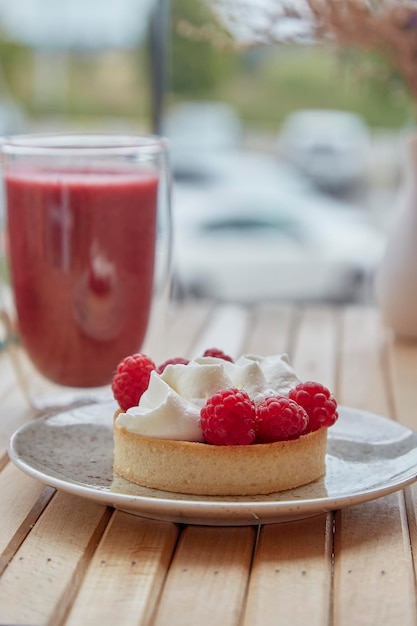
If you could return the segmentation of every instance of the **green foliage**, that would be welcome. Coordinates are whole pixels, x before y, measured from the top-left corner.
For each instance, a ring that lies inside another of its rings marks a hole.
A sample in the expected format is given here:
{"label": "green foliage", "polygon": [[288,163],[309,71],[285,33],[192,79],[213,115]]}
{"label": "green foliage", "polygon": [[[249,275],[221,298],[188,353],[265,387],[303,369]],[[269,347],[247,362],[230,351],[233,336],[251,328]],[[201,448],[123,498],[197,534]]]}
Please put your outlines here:
{"label": "green foliage", "polygon": [[[195,25],[204,24],[211,19],[209,5],[201,0],[172,0],[172,34],[170,54],[171,84],[170,100],[199,99],[223,100],[235,106],[242,119],[247,125],[275,132],[287,114],[299,108],[331,108],[352,110],[362,114],[371,126],[396,128],[408,122],[413,112],[410,99],[399,78],[381,57],[349,50],[337,58],[333,50],[324,46],[278,45],[258,48],[239,53],[217,48],[209,42],[193,40],[179,35],[177,25],[179,20],[186,20]],[[51,86],[43,101],[36,100],[34,93],[35,75],[35,53],[28,47],[0,39],[0,62],[7,86],[18,103],[33,117],[62,116],[76,124],[107,117],[123,118],[142,123],[150,117],[150,91],[146,50],[110,51],[94,54],[72,52],[69,56],[66,94],[58,93],[60,81],[51,73]]]}
{"label": "green foliage", "polygon": [[181,96],[190,98],[209,97],[214,90],[232,74],[236,61],[236,54],[232,52],[218,49],[207,41],[182,36],[178,31],[178,23],[185,21],[194,26],[199,27],[212,22],[213,16],[211,11],[207,4],[201,0],[171,0],[171,20],[172,26],[170,56],[170,89],[174,97]]}
{"label": "green foliage", "polygon": [[363,115],[371,126],[388,127],[399,127],[409,119],[411,109],[410,100],[406,92],[393,80],[388,84],[367,76],[365,81],[351,66],[336,58],[333,51],[325,47],[287,46],[275,46],[262,52],[255,63],[251,60],[249,67],[243,56],[241,69],[227,85],[217,91],[216,97],[225,99],[236,106],[242,118],[253,125],[276,128],[289,112],[302,108],[330,108],[351,110]]}
{"label": "green foliage", "polygon": [[[23,101],[27,101],[29,95],[31,82],[30,77],[32,66],[32,55],[30,49],[18,43],[8,41],[2,39],[0,33],[0,68],[3,75],[3,79],[13,94],[18,94],[19,100],[21,96]],[[5,87],[4,83],[0,87],[0,95],[2,95]]]}

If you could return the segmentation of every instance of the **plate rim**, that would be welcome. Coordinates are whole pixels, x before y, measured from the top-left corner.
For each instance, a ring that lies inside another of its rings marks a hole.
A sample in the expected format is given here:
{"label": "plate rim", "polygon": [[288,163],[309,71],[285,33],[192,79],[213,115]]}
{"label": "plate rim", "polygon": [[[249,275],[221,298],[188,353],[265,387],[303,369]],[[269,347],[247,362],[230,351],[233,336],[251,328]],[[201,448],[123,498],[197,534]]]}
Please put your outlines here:
{"label": "plate rim", "polygon": [[[359,491],[330,497],[305,498],[289,500],[261,500],[262,496],[243,496],[241,500],[217,500],[212,496],[198,500],[189,499],[186,493],[182,499],[170,498],[169,492],[159,492],[154,496],[120,493],[49,474],[34,467],[16,451],[16,441],[37,423],[45,422],[69,411],[59,410],[27,421],[14,432],[9,439],[8,450],[9,459],[23,472],[46,485],[73,495],[85,498],[107,506],[152,519],[202,525],[244,525],[273,523],[308,517],[358,504],[379,498],[404,488],[417,481],[417,464],[401,472],[399,476],[394,476],[378,488],[370,487]],[[339,414],[342,419],[346,412],[389,422],[405,434],[417,432],[393,419],[376,414],[369,411],[343,405],[338,405]],[[76,407],[72,412],[104,404],[113,406],[113,401]],[[330,429],[329,438],[333,437]]]}

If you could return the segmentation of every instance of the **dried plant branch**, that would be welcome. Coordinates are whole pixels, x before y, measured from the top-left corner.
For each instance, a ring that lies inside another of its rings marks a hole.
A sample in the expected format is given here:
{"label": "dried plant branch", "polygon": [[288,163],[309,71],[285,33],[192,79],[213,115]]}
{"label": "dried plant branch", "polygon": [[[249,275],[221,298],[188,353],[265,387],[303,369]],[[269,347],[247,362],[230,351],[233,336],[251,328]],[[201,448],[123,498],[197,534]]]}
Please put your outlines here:
{"label": "dried plant branch", "polygon": [[[330,41],[340,48],[353,47],[368,51],[376,51],[383,55],[402,77],[409,89],[413,99],[417,104],[417,0],[292,0],[273,0],[264,6],[249,0],[213,0],[212,5],[217,16],[221,16],[221,22],[226,25],[220,29],[214,24],[198,28],[184,22],[179,25],[179,31],[189,37],[208,40],[220,47],[246,48],[263,44],[309,39]],[[281,28],[288,20],[305,27],[304,31],[300,29],[294,34],[289,34]],[[235,33],[245,27],[248,34],[242,42],[235,38]]]}
{"label": "dried plant branch", "polygon": [[417,102],[417,4],[409,1],[383,1],[370,3],[363,0],[307,0],[314,17],[315,35],[320,38],[326,37],[330,38],[340,47],[352,46],[364,50],[374,50],[379,52],[395,67],[406,83],[415,102]]}

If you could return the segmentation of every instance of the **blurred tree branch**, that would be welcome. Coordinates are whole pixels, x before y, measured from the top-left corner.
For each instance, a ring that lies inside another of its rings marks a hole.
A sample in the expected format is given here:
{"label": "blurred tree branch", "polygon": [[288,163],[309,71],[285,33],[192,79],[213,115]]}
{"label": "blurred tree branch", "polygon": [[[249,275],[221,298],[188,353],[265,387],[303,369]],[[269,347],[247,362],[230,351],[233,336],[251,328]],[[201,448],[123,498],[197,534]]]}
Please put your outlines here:
{"label": "blurred tree branch", "polygon": [[324,41],[332,43],[336,48],[345,50],[350,48],[380,54],[403,80],[408,88],[415,103],[417,103],[417,2],[412,0],[266,0],[262,2],[251,0],[211,0],[213,20],[198,28],[185,20],[177,24],[178,31],[187,37],[204,39],[219,47],[246,48],[263,44],[308,41]]}

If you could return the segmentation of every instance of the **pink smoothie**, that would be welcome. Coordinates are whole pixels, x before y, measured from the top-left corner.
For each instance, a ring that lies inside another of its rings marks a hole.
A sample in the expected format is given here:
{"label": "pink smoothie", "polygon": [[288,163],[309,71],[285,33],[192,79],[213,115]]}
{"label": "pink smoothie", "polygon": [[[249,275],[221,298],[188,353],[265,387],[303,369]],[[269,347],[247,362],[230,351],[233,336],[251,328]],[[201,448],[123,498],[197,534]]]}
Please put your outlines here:
{"label": "pink smoothie", "polygon": [[22,342],[37,369],[50,380],[69,386],[100,386],[110,382],[117,363],[125,356],[139,350],[144,339],[151,305],[155,249],[158,178],[151,174],[142,174],[130,170],[110,173],[70,172],[58,173],[50,171],[34,172],[24,171],[5,173],[6,184],[10,267],[15,296],[18,323]]}

